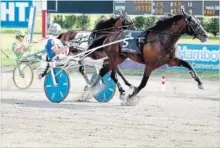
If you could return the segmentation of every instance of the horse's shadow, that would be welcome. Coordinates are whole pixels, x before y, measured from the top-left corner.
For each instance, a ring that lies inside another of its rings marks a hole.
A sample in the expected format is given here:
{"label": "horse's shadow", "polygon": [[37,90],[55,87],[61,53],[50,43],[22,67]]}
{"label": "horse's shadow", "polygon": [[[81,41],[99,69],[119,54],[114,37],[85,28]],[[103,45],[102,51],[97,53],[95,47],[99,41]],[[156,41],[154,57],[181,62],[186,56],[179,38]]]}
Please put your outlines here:
{"label": "horse's shadow", "polygon": [[109,103],[91,102],[86,102],[68,101],[64,101],[60,103],[53,103],[45,100],[45,101],[40,100],[36,100],[12,99],[6,99],[2,98],[1,101],[2,104],[6,104],[17,105],[24,107],[41,108],[51,108],[56,109],[60,108],[67,109],[86,109],[99,108],[103,108],[103,109],[107,107],[110,108],[114,108],[116,109],[121,107],[120,104],[113,103],[107,102]]}

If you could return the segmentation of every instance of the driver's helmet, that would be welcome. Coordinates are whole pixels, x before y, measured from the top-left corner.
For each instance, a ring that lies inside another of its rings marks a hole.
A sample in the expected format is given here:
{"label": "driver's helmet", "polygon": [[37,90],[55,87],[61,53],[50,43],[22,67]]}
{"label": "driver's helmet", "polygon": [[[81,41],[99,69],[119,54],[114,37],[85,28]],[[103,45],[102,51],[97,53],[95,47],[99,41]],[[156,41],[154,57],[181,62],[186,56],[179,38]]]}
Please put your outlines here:
{"label": "driver's helmet", "polygon": [[25,34],[23,30],[18,30],[15,35],[15,37],[25,37]]}
{"label": "driver's helmet", "polygon": [[58,36],[62,29],[60,25],[56,23],[54,23],[50,25],[48,29],[48,34],[50,34],[54,36]]}

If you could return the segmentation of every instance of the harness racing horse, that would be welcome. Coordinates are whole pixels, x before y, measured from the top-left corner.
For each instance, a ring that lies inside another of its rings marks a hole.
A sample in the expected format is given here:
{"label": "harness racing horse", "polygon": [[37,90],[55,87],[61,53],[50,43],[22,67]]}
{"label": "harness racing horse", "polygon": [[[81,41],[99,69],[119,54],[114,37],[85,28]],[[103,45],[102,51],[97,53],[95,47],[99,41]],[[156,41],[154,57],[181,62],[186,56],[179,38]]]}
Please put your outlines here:
{"label": "harness racing horse", "polygon": [[[90,36],[91,42],[88,44],[90,45],[88,49],[90,49],[103,45],[103,42],[106,37],[110,34],[117,31],[122,30],[130,29],[134,30],[135,29],[134,24],[132,20],[127,14],[128,13],[121,13],[119,17],[114,16],[110,19],[106,20],[103,20],[98,23],[97,24],[95,28],[92,32]],[[99,59],[104,58],[107,56],[103,48],[100,48],[100,49],[93,52],[88,56],[92,58],[93,59]],[[117,67],[116,71],[120,77],[121,77],[125,84],[131,88],[133,88],[133,85],[127,81],[121,72],[118,67]],[[83,74],[83,73],[80,69],[82,76]],[[83,68],[82,66],[81,68]]]}
{"label": "harness racing horse", "polygon": [[[122,13],[118,16],[115,15],[109,19],[105,20],[102,20],[96,24],[95,28],[92,31],[89,37],[89,41],[88,44],[92,44],[94,46],[90,46],[90,49],[93,48],[97,47],[103,44],[104,43],[99,41],[104,41],[104,40],[107,36],[108,35],[116,31],[128,29],[135,29],[134,26],[132,19],[125,13]],[[67,33],[61,34],[58,38],[62,41],[67,41],[74,40],[78,32],[74,31],[68,31]],[[101,49],[100,49],[93,52],[89,55],[88,56],[95,60],[105,58],[106,56],[105,52]],[[125,78],[119,69],[117,67],[117,72],[124,82],[125,84],[131,88],[133,87]],[[88,79],[84,72],[84,67],[82,66],[78,68],[81,74],[82,74],[85,79]],[[73,47],[70,47],[70,52],[78,54],[78,50]],[[98,44],[93,44],[91,43],[95,42],[97,41],[100,43]]]}
{"label": "harness racing horse", "polygon": [[[88,92],[85,92],[84,99],[89,99],[94,91],[95,86],[98,82],[101,77],[105,75],[108,71],[112,71],[111,77],[117,85],[120,93],[120,100],[127,100],[121,104],[124,105],[135,105],[139,101],[135,97],[139,92],[139,91],[145,87],[152,71],[165,64],[167,64],[170,66],[178,66],[188,68],[192,77],[197,82],[200,89],[203,89],[203,85],[199,77],[193,68],[188,62],[183,60],[176,57],[177,46],[176,45],[177,42],[183,34],[187,34],[196,38],[203,42],[207,41],[208,37],[207,33],[194,16],[188,14],[182,9],[182,15],[167,16],[159,19],[154,26],[144,31],[140,31],[137,36],[133,31],[118,31],[111,34],[104,40],[103,45],[112,42],[118,42],[103,49],[108,57],[109,63],[103,66],[100,70],[99,77],[95,83],[88,89]],[[118,65],[123,62],[127,58],[128,58],[139,63],[145,64],[145,68],[143,77],[141,82],[139,86],[134,88],[133,93],[125,97],[125,92],[118,80],[116,76],[116,70]],[[134,37],[134,39],[131,38]]]}

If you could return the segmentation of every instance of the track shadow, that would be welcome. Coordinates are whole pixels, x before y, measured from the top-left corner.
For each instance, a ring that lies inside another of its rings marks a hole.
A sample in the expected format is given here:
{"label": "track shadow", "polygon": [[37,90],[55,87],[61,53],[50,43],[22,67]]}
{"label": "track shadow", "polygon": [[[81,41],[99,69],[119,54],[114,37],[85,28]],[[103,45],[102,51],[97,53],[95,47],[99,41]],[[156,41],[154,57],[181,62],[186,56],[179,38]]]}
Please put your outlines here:
{"label": "track shadow", "polygon": [[201,96],[197,95],[197,96],[182,94],[178,93],[174,95],[167,95],[166,97],[176,98],[180,97],[178,98],[184,98],[194,100],[206,100],[215,101],[219,101],[219,98],[217,97],[203,96]]}
{"label": "track shadow", "polygon": [[71,101],[73,102],[67,101],[69,102],[64,101],[60,103],[54,103],[46,101],[33,100],[29,100],[13,99],[6,99],[2,98],[1,101],[2,104],[7,104],[18,105],[24,107],[42,108],[52,108],[57,109],[55,108],[72,109],[84,109],[101,108],[113,108],[118,109],[116,108],[121,108],[120,104],[107,103],[91,102],[77,102]]}

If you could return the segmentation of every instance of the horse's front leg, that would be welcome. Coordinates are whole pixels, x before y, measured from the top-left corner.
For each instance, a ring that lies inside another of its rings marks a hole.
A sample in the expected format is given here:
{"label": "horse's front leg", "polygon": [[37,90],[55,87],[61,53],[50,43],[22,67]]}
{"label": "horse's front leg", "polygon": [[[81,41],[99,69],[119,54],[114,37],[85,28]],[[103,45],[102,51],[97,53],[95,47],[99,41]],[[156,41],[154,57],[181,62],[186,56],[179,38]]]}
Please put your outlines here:
{"label": "horse's front leg", "polygon": [[117,74],[121,77],[125,84],[126,85],[130,88],[134,88],[134,86],[126,80],[126,79],[119,68],[117,66]]}
{"label": "horse's front leg", "polygon": [[135,97],[140,91],[142,89],[145,87],[147,83],[151,73],[153,69],[150,67],[148,67],[146,66],[142,80],[139,86],[135,88],[134,89],[133,93],[128,96],[127,102],[121,104],[124,105],[134,105],[138,103],[139,99],[136,99]]}
{"label": "horse's front leg", "polygon": [[200,89],[204,89],[203,84],[200,79],[193,67],[186,61],[183,60],[178,58],[175,58],[168,61],[168,63],[169,66],[177,66],[184,67],[188,69],[192,77],[198,84],[198,88]]}
{"label": "horse's front leg", "polygon": [[88,85],[90,82],[90,81],[85,73],[84,68],[84,66],[80,66],[79,69],[80,74],[82,75]]}
{"label": "horse's front leg", "polygon": [[91,85],[91,86],[86,89],[82,95],[80,99],[79,97],[79,101],[84,102],[90,99],[95,95],[96,91],[96,86],[104,75],[109,71],[109,69],[107,65],[105,65],[100,69],[99,74],[96,79]]}

